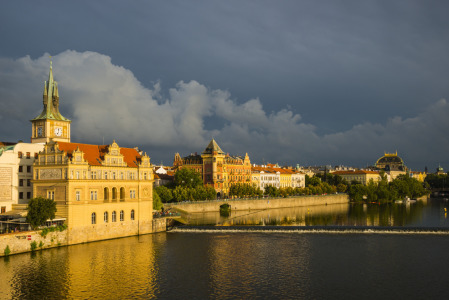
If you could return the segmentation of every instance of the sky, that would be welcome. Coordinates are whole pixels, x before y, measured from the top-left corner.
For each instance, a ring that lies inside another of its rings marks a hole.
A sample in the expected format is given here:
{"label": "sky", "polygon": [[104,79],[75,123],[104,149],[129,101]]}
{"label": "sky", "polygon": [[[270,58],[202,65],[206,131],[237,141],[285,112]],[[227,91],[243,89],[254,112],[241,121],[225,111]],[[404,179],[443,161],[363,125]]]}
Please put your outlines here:
{"label": "sky", "polygon": [[215,139],[224,151],[233,155],[249,155],[252,163],[278,163],[282,165],[341,165],[361,167],[372,165],[385,153],[397,152],[411,170],[435,170],[439,165],[449,171],[449,33],[449,1],[418,1],[412,0],[378,1],[325,0],[319,1],[244,1],[149,1],[3,1],[0,5],[0,141],[31,141],[31,120],[41,112],[43,86],[48,77],[51,56],[54,77],[59,85],[61,114],[72,120],[72,142],[109,145],[114,139],[122,147],[138,147],[150,156],[153,164],[171,165],[176,151],[184,156],[204,150],[211,139]]}

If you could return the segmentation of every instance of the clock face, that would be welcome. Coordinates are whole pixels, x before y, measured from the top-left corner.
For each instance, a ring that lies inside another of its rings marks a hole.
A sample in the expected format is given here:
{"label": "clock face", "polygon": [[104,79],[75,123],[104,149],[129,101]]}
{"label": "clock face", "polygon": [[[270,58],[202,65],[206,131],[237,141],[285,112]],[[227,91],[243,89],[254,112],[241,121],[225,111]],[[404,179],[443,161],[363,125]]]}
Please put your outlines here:
{"label": "clock face", "polygon": [[62,134],[62,128],[60,127],[56,127],[55,130],[55,135],[57,136],[61,136]]}
{"label": "clock face", "polygon": [[37,134],[40,138],[43,134],[43,128],[42,127],[38,127],[37,132]]}

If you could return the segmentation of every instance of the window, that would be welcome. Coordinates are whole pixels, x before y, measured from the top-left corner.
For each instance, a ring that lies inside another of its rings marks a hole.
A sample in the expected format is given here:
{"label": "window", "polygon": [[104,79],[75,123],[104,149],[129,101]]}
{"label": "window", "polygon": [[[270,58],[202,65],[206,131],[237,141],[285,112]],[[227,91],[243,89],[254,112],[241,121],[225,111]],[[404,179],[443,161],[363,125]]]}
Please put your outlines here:
{"label": "window", "polygon": [[135,199],[136,197],[136,191],[134,190],[130,190],[130,197],[131,199]]}
{"label": "window", "polygon": [[120,189],[120,200],[124,201],[125,197],[125,189],[126,188],[122,187]]}
{"label": "window", "polygon": [[104,189],[104,200],[109,200],[109,190],[106,186]]}
{"label": "window", "polygon": [[124,212],[122,209],[120,212],[120,221],[124,221]]}
{"label": "window", "polygon": [[39,158],[38,157],[38,153],[35,153],[34,156],[35,159]]}
{"label": "window", "polygon": [[23,179],[19,179],[19,186],[23,186]]}
{"label": "window", "polygon": [[23,166],[19,166],[19,172],[23,172]]}
{"label": "window", "polygon": [[19,199],[23,199],[23,192],[19,192]]}
{"label": "window", "polygon": [[112,222],[116,222],[116,213],[114,210],[112,213]]}
{"label": "window", "polygon": [[54,200],[54,191],[47,191],[47,198],[53,200]]}
{"label": "window", "polygon": [[18,158],[22,158],[23,157],[23,153],[22,152],[18,152]]}
{"label": "window", "polygon": [[97,191],[92,191],[91,190],[90,195],[91,193],[90,200],[97,200]]}
{"label": "window", "polygon": [[124,179],[124,175],[123,172],[120,172],[120,179]]}
{"label": "window", "polygon": [[116,179],[116,174],[114,171],[112,174],[112,179],[116,180],[114,179]]}
{"label": "window", "polygon": [[76,179],[80,179],[80,175],[79,171],[76,171]]}
{"label": "window", "polygon": [[108,172],[104,172],[104,179],[108,179]]}
{"label": "window", "polygon": [[104,223],[108,223],[108,212],[104,212]]}
{"label": "window", "polygon": [[112,189],[112,200],[117,200],[117,189],[118,188],[114,187]]}
{"label": "window", "polygon": [[80,201],[81,192],[80,191],[76,191],[76,201]]}
{"label": "window", "polygon": [[145,171],[144,176],[144,180],[147,180],[147,173]]}
{"label": "window", "polygon": [[27,173],[30,173],[31,171],[31,166],[27,166]]}
{"label": "window", "polygon": [[91,214],[91,222],[92,224],[96,224],[96,213],[95,212]]}
{"label": "window", "polygon": [[131,220],[134,220],[135,216],[135,214],[134,210],[131,210]]}
{"label": "window", "polygon": [[31,186],[31,180],[29,179],[27,179],[27,186]]}
{"label": "window", "polygon": [[29,159],[30,159],[31,155],[30,157],[30,152],[26,152],[26,158]]}
{"label": "window", "polygon": [[31,199],[31,192],[27,192],[27,199]]}

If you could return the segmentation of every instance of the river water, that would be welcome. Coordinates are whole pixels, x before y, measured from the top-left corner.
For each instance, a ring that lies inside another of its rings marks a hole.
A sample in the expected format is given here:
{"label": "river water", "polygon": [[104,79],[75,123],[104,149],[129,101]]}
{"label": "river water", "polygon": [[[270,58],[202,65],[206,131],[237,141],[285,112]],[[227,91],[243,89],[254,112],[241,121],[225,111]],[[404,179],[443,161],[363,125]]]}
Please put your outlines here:
{"label": "river water", "polygon": [[[449,234],[445,230],[434,234],[431,229],[419,233],[407,231],[409,227],[449,229],[444,203],[438,203],[433,205],[416,204],[409,207],[349,206],[345,210],[340,207],[317,207],[291,212],[286,215],[278,211],[247,212],[247,217],[232,215],[227,218],[208,215],[197,215],[188,217],[195,224],[203,224],[200,229],[185,231],[188,227],[169,232],[64,247],[33,253],[16,255],[0,259],[0,299],[253,299],[445,299],[448,293],[449,247]],[[303,226],[391,226],[404,229],[392,231],[352,232],[301,231],[291,230],[299,225]],[[287,225],[283,232],[269,231],[227,231],[233,227],[223,226],[222,230],[207,230],[214,227],[203,226],[211,220],[218,221],[220,225],[242,225],[246,222],[246,228],[263,228],[252,223]],[[202,223],[198,220],[209,220]]]}

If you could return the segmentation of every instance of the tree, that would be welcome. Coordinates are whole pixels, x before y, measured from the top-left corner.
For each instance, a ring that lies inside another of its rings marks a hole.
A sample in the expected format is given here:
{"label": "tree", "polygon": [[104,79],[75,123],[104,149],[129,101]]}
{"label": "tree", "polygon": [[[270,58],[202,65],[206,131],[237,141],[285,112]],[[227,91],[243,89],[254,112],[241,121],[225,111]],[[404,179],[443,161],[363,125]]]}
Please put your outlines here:
{"label": "tree", "polygon": [[192,188],[203,185],[203,180],[202,182],[201,174],[192,169],[188,168],[182,168],[178,170],[177,170],[174,176],[174,181],[177,186],[180,186]]}
{"label": "tree", "polygon": [[30,200],[27,207],[28,212],[26,220],[32,227],[34,229],[45,224],[46,221],[50,219],[51,220],[55,218],[56,208],[56,203],[54,200],[41,197],[37,197]]}
{"label": "tree", "polygon": [[320,184],[321,183],[321,179],[315,176],[309,177],[311,176],[306,175],[305,178],[305,183],[306,187],[312,186],[316,186]]}
{"label": "tree", "polygon": [[158,193],[154,192],[153,195],[153,208],[154,210],[158,210],[162,208],[163,205],[159,196]]}
{"label": "tree", "polygon": [[154,194],[158,194],[158,195],[163,203],[167,203],[173,200],[173,194],[171,190],[165,186],[159,186],[154,188]]}

